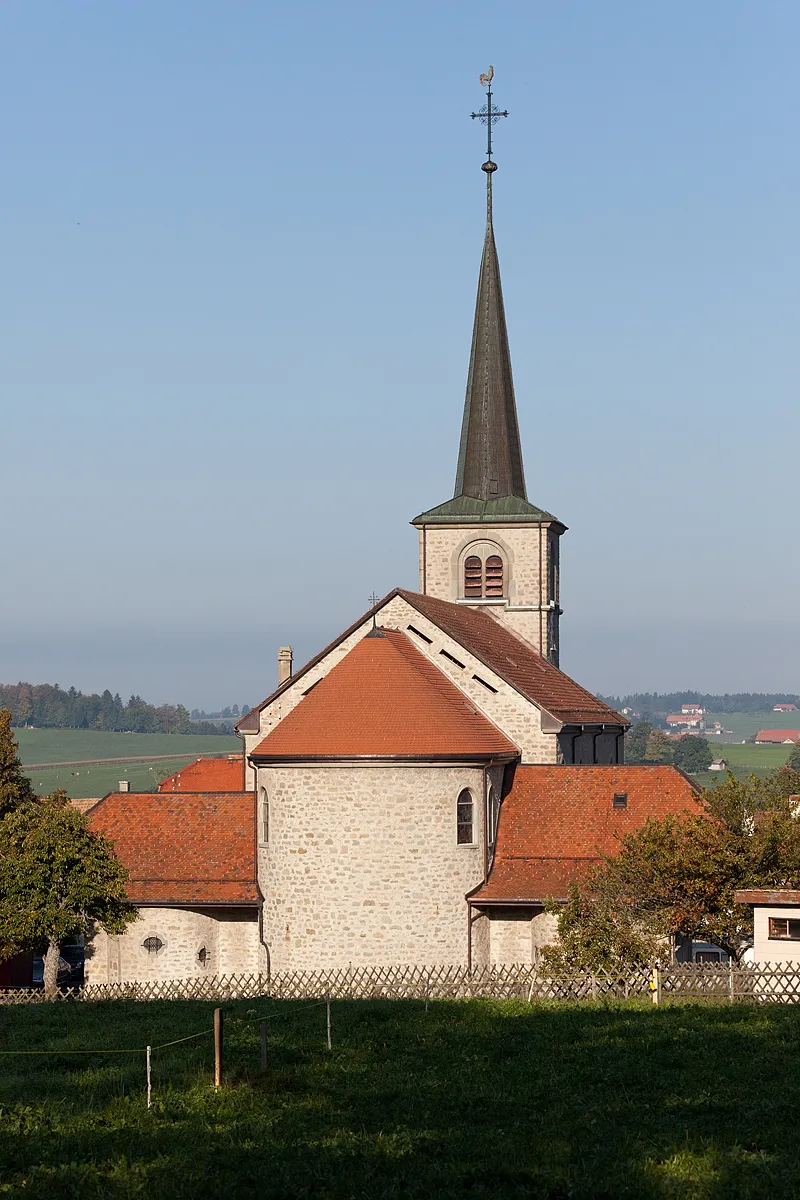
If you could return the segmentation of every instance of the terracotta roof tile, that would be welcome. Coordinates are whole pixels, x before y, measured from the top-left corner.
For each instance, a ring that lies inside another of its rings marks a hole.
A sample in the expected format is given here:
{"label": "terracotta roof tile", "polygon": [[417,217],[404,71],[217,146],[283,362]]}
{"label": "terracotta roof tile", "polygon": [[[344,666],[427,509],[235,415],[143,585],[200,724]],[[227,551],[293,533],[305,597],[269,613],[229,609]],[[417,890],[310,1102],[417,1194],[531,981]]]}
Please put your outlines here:
{"label": "terracotta roof tile", "polygon": [[89,817],[91,828],[106,835],[113,842],[117,855],[130,874],[128,897],[135,904],[258,904],[255,850],[255,799],[253,793],[236,793],[144,793],[110,793],[91,810]]}
{"label": "terracotta roof tile", "polygon": [[756,888],[738,890],[734,891],[734,899],[737,904],[772,905],[795,905],[800,904],[800,890],[784,888]]}
{"label": "terracotta roof tile", "polygon": [[323,678],[253,751],[253,758],[264,759],[388,757],[441,759],[480,758],[519,754],[518,748],[487,719],[464,696],[401,632],[386,629],[365,637]]}
{"label": "terracotta roof tile", "polygon": [[484,611],[396,588],[355,622],[239,721],[235,728],[243,732],[258,732],[261,711],[311,669],[396,596],[400,596],[529,699],[564,723],[630,725],[627,720],[547,661],[530,646]]}
{"label": "terracotta roof tile", "polygon": [[421,613],[530,700],[566,724],[604,723],[626,726],[627,720],[550,663],[508,628],[485,611],[423,595],[400,590],[399,594]]}
{"label": "terracotta roof tile", "polygon": [[158,786],[159,793],[174,792],[203,792],[244,790],[244,760],[242,754],[223,758],[200,758],[184,767],[161,782]]}
{"label": "terracotta roof tile", "polygon": [[[640,827],[649,818],[696,809],[698,788],[681,772],[671,766],[549,766],[527,765],[516,768],[511,789],[502,802],[495,861],[488,881],[473,896],[474,901],[541,901],[548,897],[565,899],[570,881],[579,879],[602,855],[616,853],[619,837]],[[626,808],[614,808],[614,794],[626,795]]]}

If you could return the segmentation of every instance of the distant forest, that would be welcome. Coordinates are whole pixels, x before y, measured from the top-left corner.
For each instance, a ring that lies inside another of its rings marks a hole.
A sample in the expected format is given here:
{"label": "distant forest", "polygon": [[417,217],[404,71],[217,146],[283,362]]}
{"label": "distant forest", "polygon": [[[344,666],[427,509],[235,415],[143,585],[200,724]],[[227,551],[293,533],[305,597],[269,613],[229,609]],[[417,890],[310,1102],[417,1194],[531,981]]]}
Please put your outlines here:
{"label": "distant forest", "polygon": [[134,694],[125,704],[118,694],[114,695],[108,690],[98,694],[84,695],[73,687],[65,690],[57,685],[44,684],[36,685],[21,682],[17,684],[0,684],[0,706],[11,710],[13,724],[18,727],[29,725],[41,728],[85,729],[145,733],[164,733],[232,735],[232,726],[202,721],[192,721],[189,711],[182,705],[153,706]]}
{"label": "distant forest", "polygon": [[637,693],[624,696],[606,696],[600,697],[617,710],[628,708],[641,715],[643,719],[665,716],[680,710],[682,704],[695,703],[711,712],[739,713],[764,712],[772,709],[775,704],[783,703],[800,704],[800,700],[797,695],[780,693],[771,694],[757,693],[745,693],[717,695],[686,691],[673,693]]}

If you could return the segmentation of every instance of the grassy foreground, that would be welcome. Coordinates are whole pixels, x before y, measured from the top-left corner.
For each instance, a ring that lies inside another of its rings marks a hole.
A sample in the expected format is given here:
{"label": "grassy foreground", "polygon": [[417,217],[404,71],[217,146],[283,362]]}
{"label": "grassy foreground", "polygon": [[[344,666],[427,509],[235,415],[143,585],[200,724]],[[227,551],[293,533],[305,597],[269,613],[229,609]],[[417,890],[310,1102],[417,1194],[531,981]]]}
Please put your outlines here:
{"label": "grassy foreground", "polygon": [[[226,1008],[226,1050],[229,1081],[217,1094],[210,1085],[211,1039],[207,1036],[153,1053],[154,1108],[144,1104],[144,1055],[3,1058],[0,1062],[0,1196],[105,1198],[128,1197],[365,1197],[576,1197],[772,1198],[799,1195],[800,1151],[795,1119],[800,1103],[800,1011],[787,1007],[528,1006],[515,1002],[430,1003],[402,1002],[334,1002],[332,1053],[325,1049],[325,1005],[246,1000]],[[4,1048],[144,1047],[210,1027],[213,1004],[193,1003],[118,1004],[0,1008]],[[258,1015],[269,1013],[272,1072],[267,1079],[258,1077]]]}

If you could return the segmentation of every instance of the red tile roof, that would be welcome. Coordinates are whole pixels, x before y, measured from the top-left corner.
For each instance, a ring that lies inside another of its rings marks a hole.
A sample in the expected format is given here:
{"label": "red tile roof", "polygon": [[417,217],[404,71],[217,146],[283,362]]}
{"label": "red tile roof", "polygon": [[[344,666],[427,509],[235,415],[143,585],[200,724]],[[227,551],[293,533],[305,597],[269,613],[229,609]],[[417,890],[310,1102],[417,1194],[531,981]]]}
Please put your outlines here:
{"label": "red tile roof", "polygon": [[111,793],[92,809],[88,818],[93,829],[106,835],[113,842],[117,855],[130,874],[127,895],[134,904],[177,904],[181,905],[256,904],[260,900],[256,880],[255,834],[255,800],[253,792],[168,794]]}
{"label": "red tile roof", "polygon": [[[570,881],[579,879],[604,854],[615,854],[619,837],[640,827],[650,817],[661,817],[697,808],[697,787],[681,772],[671,766],[545,766],[529,765],[516,767],[511,790],[502,803],[495,861],[488,881],[472,897],[473,901],[540,902],[549,897],[565,899]],[[613,808],[614,794],[626,794],[627,807]]]}
{"label": "red tile roof", "polygon": [[481,759],[519,754],[519,749],[485,717],[463,695],[400,631],[381,629],[376,636],[365,636],[256,747],[252,755],[259,760],[378,757],[440,759]]}
{"label": "red tile roof", "polygon": [[758,889],[751,889],[735,890],[734,899],[737,904],[751,904],[763,906],[776,905],[795,905],[800,904],[800,891],[795,889],[777,888],[762,888]]}
{"label": "red tile roof", "polygon": [[398,593],[420,612],[522,694],[565,724],[604,723],[627,727],[627,720],[546,660],[524,641],[486,611],[402,590]]}
{"label": "red tile roof", "polygon": [[158,784],[159,793],[174,792],[205,792],[218,791],[227,792],[244,789],[244,760],[241,754],[221,758],[200,758],[184,767]]}
{"label": "red tile roof", "polygon": [[543,658],[530,646],[485,611],[396,588],[321,651],[238,722],[236,728],[244,732],[258,732],[261,711],[339,645],[396,596],[400,596],[525,696],[565,724],[595,724],[630,725],[626,719]]}
{"label": "red tile roof", "polygon": [[784,743],[788,741],[797,742],[800,737],[800,730],[786,730],[760,730],[757,734],[755,740],[758,743]]}

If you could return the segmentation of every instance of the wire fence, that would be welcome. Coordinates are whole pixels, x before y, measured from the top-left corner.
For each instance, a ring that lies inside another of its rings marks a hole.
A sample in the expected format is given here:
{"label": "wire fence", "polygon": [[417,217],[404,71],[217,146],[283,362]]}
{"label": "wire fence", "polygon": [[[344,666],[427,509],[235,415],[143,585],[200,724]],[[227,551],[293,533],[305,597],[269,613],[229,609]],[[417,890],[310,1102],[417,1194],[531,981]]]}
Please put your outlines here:
{"label": "wire fence", "polygon": [[[272,1026],[326,1005],[325,1038],[320,1024],[320,1044],[333,1047],[331,1009],[332,1001],[363,1000],[424,1000],[426,1013],[430,1001],[487,998],[515,998],[527,1001],[614,1001],[639,998],[656,1005],[700,1000],[712,1003],[794,1003],[800,1000],[800,964],[729,965],[712,964],[660,965],[628,971],[548,975],[531,965],[485,967],[472,970],[455,966],[355,968],[318,972],[291,972],[272,976],[236,975],[135,983],[91,985],[46,996],[41,990],[9,989],[0,994],[0,1004],[23,1004],[75,1002],[183,1000],[216,1001],[212,1021],[203,1028],[165,1042],[125,1048],[103,1046],[37,1049],[0,1049],[0,1058],[68,1058],[76,1056],[137,1056],[142,1065],[141,1086],[148,1110],[152,1106],[154,1054],[206,1038],[213,1043],[213,1085],[218,1088],[224,1083],[224,1003],[239,1000],[268,1000],[269,1006],[234,1015],[237,1026],[259,1023],[260,1075],[270,1073],[270,1042]],[[294,1001],[286,1008],[275,1001]]]}
{"label": "wire fence", "polygon": [[72,1002],[187,1000],[224,1002],[245,999],[271,998],[276,1000],[383,999],[463,1000],[481,998],[515,998],[530,1001],[593,1001],[653,998],[655,1003],[681,1000],[771,1002],[800,1002],[800,963],[743,965],[727,964],[678,964],[629,970],[551,974],[531,964],[469,968],[453,965],[350,967],[321,971],[295,971],[267,975],[235,974],[176,980],[157,980],[87,985],[47,995],[40,989],[10,989],[0,992],[0,1005]]}

